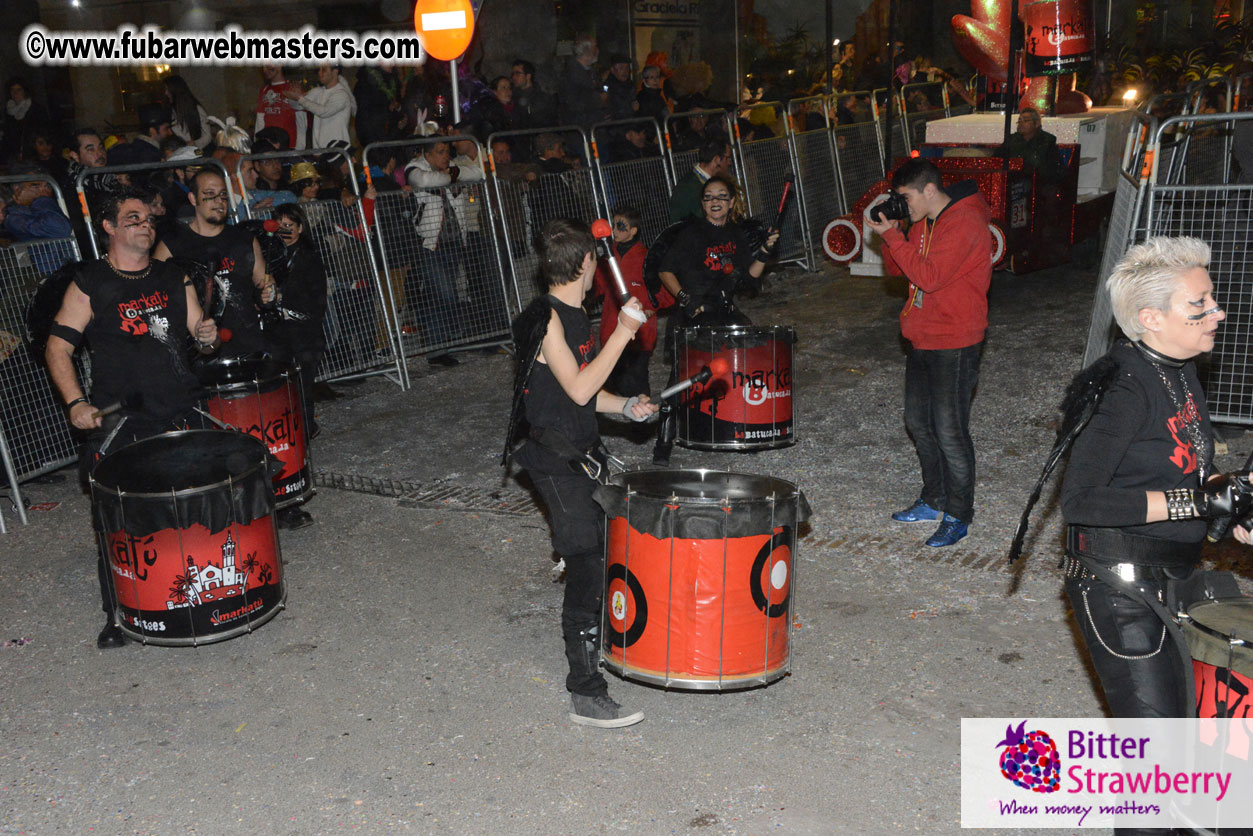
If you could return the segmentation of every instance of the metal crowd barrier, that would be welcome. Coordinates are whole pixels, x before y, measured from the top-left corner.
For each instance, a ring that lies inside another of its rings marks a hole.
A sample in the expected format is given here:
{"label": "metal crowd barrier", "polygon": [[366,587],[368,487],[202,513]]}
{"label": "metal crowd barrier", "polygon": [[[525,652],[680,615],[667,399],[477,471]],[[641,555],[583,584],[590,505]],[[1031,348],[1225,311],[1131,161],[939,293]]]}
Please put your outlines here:
{"label": "metal crowd barrier", "polygon": [[[1132,245],[1153,236],[1193,236],[1209,243],[1212,253],[1209,271],[1213,280],[1215,297],[1227,313],[1204,373],[1210,416],[1216,422],[1253,425],[1253,371],[1248,364],[1248,346],[1253,338],[1253,274],[1246,256],[1253,247],[1253,182],[1232,183],[1229,166],[1205,170],[1213,177],[1207,182],[1196,182],[1197,167],[1189,167],[1187,155],[1196,154],[1197,145],[1170,140],[1207,130],[1219,135],[1253,129],[1253,112],[1175,115],[1161,120],[1139,111],[1127,140],[1115,196],[1083,363],[1088,365],[1104,353],[1117,336],[1105,283],[1114,265]],[[1194,171],[1184,183],[1179,171]]]}
{"label": "metal crowd barrier", "polygon": [[[821,237],[830,220],[846,212],[839,181],[831,114],[826,98],[821,96],[789,100],[788,126],[796,167],[795,171],[799,210],[802,214],[807,235],[811,267],[816,267],[818,255],[823,252]],[[817,116],[821,123],[819,127],[807,129],[808,116]]]}
{"label": "metal crowd barrier", "polygon": [[[225,181],[230,206],[234,207],[237,203],[231,178],[220,160],[209,157],[190,161],[141,163],[93,168],[84,168],[77,177],[75,185],[79,203],[94,257],[100,258],[107,247],[102,247],[97,235],[96,223],[91,214],[93,199],[88,194],[88,182],[108,177],[120,180],[128,179],[131,174],[150,174],[157,171],[196,168],[216,168]],[[101,191],[118,188],[120,184],[105,184],[98,187]],[[174,211],[174,207],[169,207],[169,211]],[[230,213],[227,220],[234,216]]]}
{"label": "metal crowd barrier", "polygon": [[678,148],[684,135],[678,127],[678,120],[704,116],[708,120],[712,117],[721,122],[721,132],[732,146],[736,177],[741,183],[745,180],[734,127],[734,115],[724,110],[709,109],[674,113],[667,116],[662,127],[665,140],[666,156],[669,164],[672,187],[685,177],[697,162],[700,147]]}
{"label": "metal crowd barrier", "polygon": [[[495,160],[489,152],[490,184],[495,193],[495,205],[500,207],[508,261],[515,291],[516,313],[545,291],[534,249],[535,236],[547,221],[559,218],[574,218],[589,224],[598,217],[600,204],[593,169],[584,166],[560,172],[529,171],[534,177],[506,178],[500,174]],[[584,131],[576,126],[555,127],[499,132],[489,135],[487,143],[489,150],[496,141],[506,141],[512,146],[542,134],[555,134],[567,144],[574,141],[581,143],[583,160],[592,160],[590,144]]]}
{"label": "metal crowd barrier", "polygon": [[[770,124],[783,123],[773,138],[742,140],[737,122],[735,138],[743,170],[742,184],[748,213],[767,223],[771,222],[781,196],[787,174],[795,172],[798,166],[794,157],[788,121],[780,103],[768,102],[744,108],[740,111],[745,114],[766,110],[771,117]],[[809,245],[808,224],[805,216],[803,195],[797,188],[797,201],[799,211],[790,211],[784,220],[778,245],[777,263],[797,262],[809,267],[814,261]]]}
{"label": "metal crowd barrier", "polygon": [[[53,388],[42,357],[35,355],[27,337],[26,314],[40,281],[64,264],[83,260],[74,235],[66,238],[31,240],[0,249],[0,458],[19,519],[26,523],[26,510],[19,483],[77,461],[77,445],[71,433],[59,395]],[[54,179],[44,174],[0,176],[0,186],[39,180],[49,184],[63,214],[70,219],[61,189]],[[79,354],[77,365],[83,384],[89,384],[89,369],[84,353]]]}
{"label": "metal crowd barrier", "polygon": [[[906,146],[906,154],[920,147],[925,143],[926,126],[929,121],[946,118],[950,115],[948,90],[946,82],[923,82],[903,85],[897,99],[897,108],[902,128],[902,132]],[[928,107],[919,107],[924,99]]]}
{"label": "metal crowd barrier", "polygon": [[[839,93],[834,102],[852,101],[857,107],[853,124],[837,123],[832,129],[842,201],[846,212],[851,211],[853,206],[871,187],[885,176],[882,140],[878,122],[878,113],[871,90]],[[856,116],[863,113],[868,117],[863,120],[856,120]]]}
{"label": "metal crowd barrier", "polygon": [[[351,188],[356,198],[349,207],[338,198],[299,203],[309,222],[309,227],[302,234],[312,237],[321,257],[328,281],[327,311],[324,326],[327,343],[316,380],[348,379],[382,375],[403,389],[408,388],[408,372],[398,333],[390,327],[396,320],[392,298],[379,279],[380,274],[374,250],[370,245],[369,229],[351,157],[344,149],[328,148],[253,154],[242,157],[237,164],[237,175],[244,162],[271,159],[298,161],[340,159],[348,168],[345,184]],[[254,211],[246,189],[242,187],[242,198],[249,217],[268,218],[270,210]]]}
{"label": "metal crowd barrier", "polygon": [[[375,228],[382,267],[392,296],[406,355],[471,345],[499,345],[509,341],[508,295],[496,220],[498,214],[486,182],[486,154],[473,136],[431,137],[373,143],[365,148],[366,167],[381,156],[401,155],[395,160],[411,191],[369,180],[378,193],[375,205]],[[427,181],[445,179],[429,173],[429,164],[418,162],[436,143],[448,143],[452,164],[459,168],[458,180],[442,186],[419,185],[425,175]],[[472,143],[471,154],[463,155],[452,144]]]}
{"label": "metal crowd barrier", "polygon": [[[611,214],[616,206],[623,203],[631,204],[641,213],[641,240],[650,244],[669,224],[669,199],[672,189],[671,180],[663,153],[664,141],[660,127],[654,118],[642,118],[597,123],[591,130],[591,146],[607,214]],[[647,132],[654,143],[644,157],[617,159],[613,152],[625,143],[625,130],[632,126],[640,127]]]}

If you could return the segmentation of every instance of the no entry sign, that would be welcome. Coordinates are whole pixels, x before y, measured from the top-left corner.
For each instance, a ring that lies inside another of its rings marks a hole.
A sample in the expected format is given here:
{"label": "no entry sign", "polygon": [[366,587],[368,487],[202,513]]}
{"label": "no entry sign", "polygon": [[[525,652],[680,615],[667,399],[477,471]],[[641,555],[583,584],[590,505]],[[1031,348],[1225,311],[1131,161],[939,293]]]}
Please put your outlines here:
{"label": "no entry sign", "polygon": [[415,30],[422,40],[423,47],[430,56],[438,60],[450,61],[459,58],[468,47],[473,34],[474,22],[473,11],[470,0],[417,0],[414,11],[414,22]]}

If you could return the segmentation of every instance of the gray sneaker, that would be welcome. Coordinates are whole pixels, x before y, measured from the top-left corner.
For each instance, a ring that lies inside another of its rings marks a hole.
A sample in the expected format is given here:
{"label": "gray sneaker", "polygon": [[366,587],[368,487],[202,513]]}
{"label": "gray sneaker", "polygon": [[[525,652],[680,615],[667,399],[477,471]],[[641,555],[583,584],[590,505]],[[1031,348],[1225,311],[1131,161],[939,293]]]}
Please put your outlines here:
{"label": "gray sneaker", "polygon": [[643,720],[644,716],[642,711],[628,712],[608,695],[591,696],[571,694],[573,711],[570,715],[573,723],[601,728],[618,728],[632,725]]}

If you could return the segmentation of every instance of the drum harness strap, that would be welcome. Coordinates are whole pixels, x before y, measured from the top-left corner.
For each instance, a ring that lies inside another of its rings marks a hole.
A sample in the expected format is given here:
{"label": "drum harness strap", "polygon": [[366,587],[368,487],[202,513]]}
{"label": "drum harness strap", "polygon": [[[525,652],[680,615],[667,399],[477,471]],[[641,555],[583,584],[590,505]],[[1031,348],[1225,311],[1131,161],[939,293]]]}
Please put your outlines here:
{"label": "drum harness strap", "polygon": [[572,472],[577,473],[581,471],[594,481],[604,485],[609,485],[615,468],[619,472],[626,469],[625,463],[611,454],[602,441],[598,440],[595,446],[587,450],[581,450],[562,434],[553,430],[544,428],[532,428],[528,437],[536,444],[566,462]]}

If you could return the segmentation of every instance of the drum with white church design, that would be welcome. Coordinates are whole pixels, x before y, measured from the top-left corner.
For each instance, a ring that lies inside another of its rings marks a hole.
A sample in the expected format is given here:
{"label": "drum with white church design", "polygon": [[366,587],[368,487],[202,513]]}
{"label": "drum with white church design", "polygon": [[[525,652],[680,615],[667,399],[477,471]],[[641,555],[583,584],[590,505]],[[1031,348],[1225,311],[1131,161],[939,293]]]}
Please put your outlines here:
{"label": "drum with white church design", "polygon": [[147,644],[186,646],[222,641],[258,628],[285,606],[286,593],[274,516],[274,496],[265,444],[250,436],[231,431],[194,430],[163,434],[122,447],[101,459],[90,477],[94,513],[108,572],[115,622],[126,635]]}

